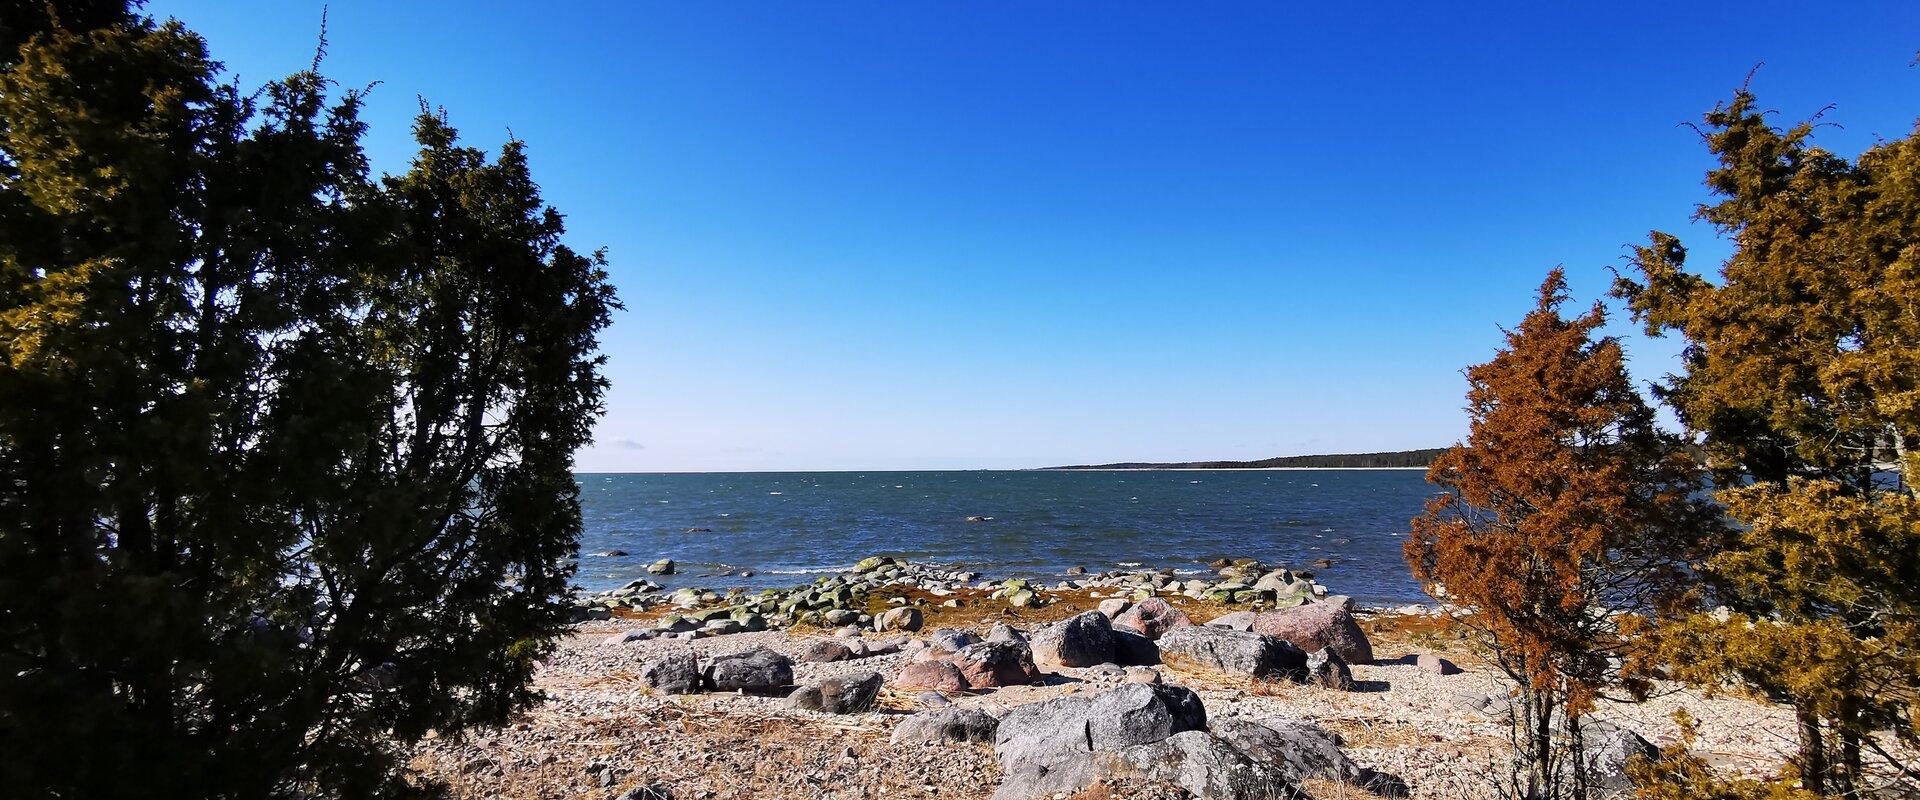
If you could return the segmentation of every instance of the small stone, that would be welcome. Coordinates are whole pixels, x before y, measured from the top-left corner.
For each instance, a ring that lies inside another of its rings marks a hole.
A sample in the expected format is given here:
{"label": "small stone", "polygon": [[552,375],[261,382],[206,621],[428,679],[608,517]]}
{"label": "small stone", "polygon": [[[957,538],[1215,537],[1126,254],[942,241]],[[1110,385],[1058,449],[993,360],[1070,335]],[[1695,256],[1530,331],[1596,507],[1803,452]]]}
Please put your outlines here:
{"label": "small stone", "polygon": [[604,640],[604,644],[611,646],[620,645],[649,640],[655,636],[655,632],[650,630],[636,629],[613,635]]}
{"label": "small stone", "polygon": [[1449,660],[1436,655],[1423,653],[1417,656],[1416,661],[1418,668],[1425,672],[1436,675],[1451,675],[1460,673],[1462,670]]}
{"label": "small stone", "polygon": [[1013,642],[1023,644],[1029,644],[1028,637],[1017,629],[1004,623],[996,623],[990,630],[985,641],[996,642]]}

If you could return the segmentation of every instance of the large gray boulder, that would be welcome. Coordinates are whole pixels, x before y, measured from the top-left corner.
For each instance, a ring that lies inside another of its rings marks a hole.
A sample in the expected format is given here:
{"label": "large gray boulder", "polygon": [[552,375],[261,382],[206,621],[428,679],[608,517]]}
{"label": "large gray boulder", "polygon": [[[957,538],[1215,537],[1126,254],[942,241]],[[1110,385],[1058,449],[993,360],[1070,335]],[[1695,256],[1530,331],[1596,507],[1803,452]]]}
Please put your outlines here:
{"label": "large gray boulder", "polygon": [[1270,800],[1303,796],[1298,788],[1282,772],[1271,765],[1250,757],[1232,745],[1207,732],[1195,730],[1175,734],[1163,740],[1131,747],[1117,752],[1096,754],[1097,769],[1105,776],[1128,776],[1176,785],[1199,800]]}
{"label": "large gray boulder", "polygon": [[1257,614],[1252,625],[1253,632],[1281,638],[1305,651],[1332,649],[1347,664],[1370,665],[1374,659],[1371,643],[1352,615],[1340,605],[1329,603],[1310,603],[1305,605]]}
{"label": "large gray boulder", "polygon": [[1033,656],[1037,664],[1044,667],[1086,667],[1114,660],[1111,621],[1098,611],[1091,611],[1038,629],[1031,640]]}
{"label": "large gray boulder", "polygon": [[640,681],[654,691],[666,694],[691,694],[701,691],[701,673],[696,657],[691,652],[680,652],[666,655],[645,665],[640,672]]}
{"label": "large gray boulder", "polygon": [[1623,792],[1635,788],[1626,770],[1629,764],[1636,756],[1652,760],[1660,757],[1658,748],[1633,731],[1604,721],[1584,719],[1580,722],[1580,736],[1586,776],[1593,787],[1614,792]]}
{"label": "large gray boulder", "polygon": [[968,644],[947,659],[955,668],[968,687],[973,689],[1033,684],[1041,675],[1028,645],[1018,642],[998,642],[986,641]]}
{"label": "large gray boulder", "polygon": [[1130,684],[1094,695],[1072,695],[1012,709],[999,721],[994,750],[1002,765],[1003,783],[994,798],[1009,800],[1076,791],[1089,785],[1102,773],[1091,757],[1097,751],[1112,751],[1159,741],[1175,733],[1205,728],[1205,712],[1196,694],[1179,687]]}
{"label": "large gray boulder", "polygon": [[1194,624],[1184,612],[1174,607],[1164,599],[1153,597],[1141,601],[1111,619],[1113,628],[1129,630],[1151,639],[1157,639],[1168,630]]}
{"label": "large gray boulder", "polygon": [[1088,732],[1089,713],[1092,703],[1088,695],[1070,695],[1014,708],[1001,717],[996,733],[994,751],[1002,767],[1003,781],[993,797],[997,800],[1018,800],[1060,792],[1076,791],[1090,783],[1095,776],[1090,761],[1092,750]]}
{"label": "large gray boulder", "polygon": [[894,744],[935,742],[993,742],[1000,721],[996,718],[979,710],[955,707],[947,707],[908,716],[894,729],[891,740]]}
{"label": "large gray boulder", "polygon": [[714,657],[709,660],[703,671],[707,684],[717,691],[740,691],[750,693],[772,693],[782,691],[793,683],[792,663],[786,656],[764,647],[758,647],[744,652]]}
{"label": "large gray boulder", "polygon": [[1212,733],[1256,761],[1271,765],[1293,783],[1315,779],[1355,785],[1384,797],[1407,797],[1407,785],[1397,777],[1359,766],[1345,754],[1337,737],[1314,723],[1283,717],[1268,717],[1256,721],[1243,718],[1216,720],[1211,727]]}
{"label": "large gray boulder", "polygon": [[1205,669],[1246,676],[1261,680],[1303,680],[1306,673],[1306,654],[1283,640],[1261,634],[1208,626],[1189,626],[1170,630],[1157,643],[1162,661],[1172,666]]}
{"label": "large gray boulder", "polygon": [[1177,732],[1206,729],[1207,719],[1203,704],[1195,693],[1183,687],[1136,683],[1130,683],[1092,696],[1087,710],[1088,740],[1093,750],[1113,750],[1161,740]]}

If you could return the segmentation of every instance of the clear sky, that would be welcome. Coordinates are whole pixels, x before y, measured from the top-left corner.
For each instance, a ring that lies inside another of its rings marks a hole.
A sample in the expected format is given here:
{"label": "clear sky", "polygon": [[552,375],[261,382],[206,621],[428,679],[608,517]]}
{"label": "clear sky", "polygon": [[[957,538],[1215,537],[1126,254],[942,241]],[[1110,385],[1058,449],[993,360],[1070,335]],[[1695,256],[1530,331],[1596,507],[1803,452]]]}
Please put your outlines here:
{"label": "clear sky", "polygon": [[[347,87],[377,82],[367,113],[376,167],[401,169],[418,97],[445,107],[469,143],[495,147],[510,134],[525,140],[547,200],[567,214],[575,247],[607,246],[625,309],[603,339],[613,386],[596,445],[578,459],[587,471],[1033,467],[1061,463],[1242,458],[1441,446],[1464,434],[1462,367],[1489,357],[1549,267],[1564,264],[1581,299],[1599,296],[1628,246],[1655,227],[1683,234],[1701,264],[1716,264],[1726,247],[1689,220],[1709,160],[1687,122],[1729,95],[1754,66],[1761,101],[1791,123],[1834,103],[1819,140],[1844,155],[1910,131],[1920,108],[1920,3],[1210,3],[428,2],[155,0],[147,12],[185,20],[245,84],[306,67],[329,6],[327,73]],[[1649,380],[1671,369],[1673,343],[1629,338],[1637,374]]]}

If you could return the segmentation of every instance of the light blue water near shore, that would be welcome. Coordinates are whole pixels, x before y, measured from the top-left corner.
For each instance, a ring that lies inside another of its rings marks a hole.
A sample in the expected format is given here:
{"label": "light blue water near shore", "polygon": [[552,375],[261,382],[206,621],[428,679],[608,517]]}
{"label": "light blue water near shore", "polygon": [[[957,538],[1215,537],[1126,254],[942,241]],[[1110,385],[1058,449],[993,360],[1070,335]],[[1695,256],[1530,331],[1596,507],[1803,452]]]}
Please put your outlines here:
{"label": "light blue water near shore", "polygon": [[[1249,557],[1303,568],[1324,557],[1336,564],[1317,571],[1321,582],[1366,604],[1423,601],[1401,555],[1410,520],[1434,492],[1418,470],[1288,470],[1095,472],[996,471],[660,474],[580,474],[585,527],[578,584],[592,590],[611,588],[644,574],[645,565],[665,556],[680,562],[681,574],[656,580],[667,585],[766,587],[804,583],[875,553],[971,568],[995,577],[1057,577],[1076,564],[1095,572],[1141,565],[1204,573],[1206,561],[1221,557]],[[722,573],[747,569],[757,572],[751,579]]]}

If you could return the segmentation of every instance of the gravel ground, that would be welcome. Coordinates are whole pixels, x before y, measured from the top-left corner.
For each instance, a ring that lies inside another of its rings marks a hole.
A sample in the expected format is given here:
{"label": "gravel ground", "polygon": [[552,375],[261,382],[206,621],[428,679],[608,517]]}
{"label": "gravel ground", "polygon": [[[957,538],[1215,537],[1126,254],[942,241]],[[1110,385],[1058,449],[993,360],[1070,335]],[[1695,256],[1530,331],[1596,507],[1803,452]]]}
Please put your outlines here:
{"label": "gravel ground", "polygon": [[[878,712],[843,716],[786,710],[778,698],[717,694],[670,697],[650,695],[638,679],[641,664],[677,649],[713,655],[765,646],[795,657],[820,636],[771,631],[685,641],[665,640],[606,645],[606,637],[638,626],[632,620],[583,623],[535,678],[550,699],[507,728],[454,741],[430,740],[417,748],[413,766],[461,798],[612,798],[632,788],[666,786],[675,800],[714,798],[987,798],[998,784],[999,770],[988,745],[890,745],[890,729],[914,709],[913,693],[885,690]],[[1355,762],[1402,776],[1420,798],[1455,800],[1489,796],[1491,767],[1506,744],[1503,724],[1451,703],[1455,693],[1504,691],[1503,683],[1459,653],[1448,653],[1467,671],[1446,677],[1425,672],[1412,663],[1413,646],[1375,637],[1379,664],[1352,668],[1362,691],[1342,692],[1288,684],[1255,684],[1212,676],[1165,671],[1164,679],[1199,691],[1211,717],[1283,715],[1311,719],[1344,737]],[[1640,705],[1605,705],[1597,715],[1634,729],[1659,745],[1678,739],[1671,713],[1684,706],[1700,723],[1702,748],[1725,769],[1758,774],[1775,772],[1792,748],[1792,719],[1785,710],[1735,699],[1675,693]],[[1070,668],[1040,684],[952,698],[956,704],[1000,713],[1019,705],[1109,685]],[[870,670],[889,675],[906,657],[886,655],[829,664],[794,664],[797,683]],[[1121,787],[1103,787],[1088,796],[1139,797]],[[1368,796],[1316,786],[1316,797]]]}

